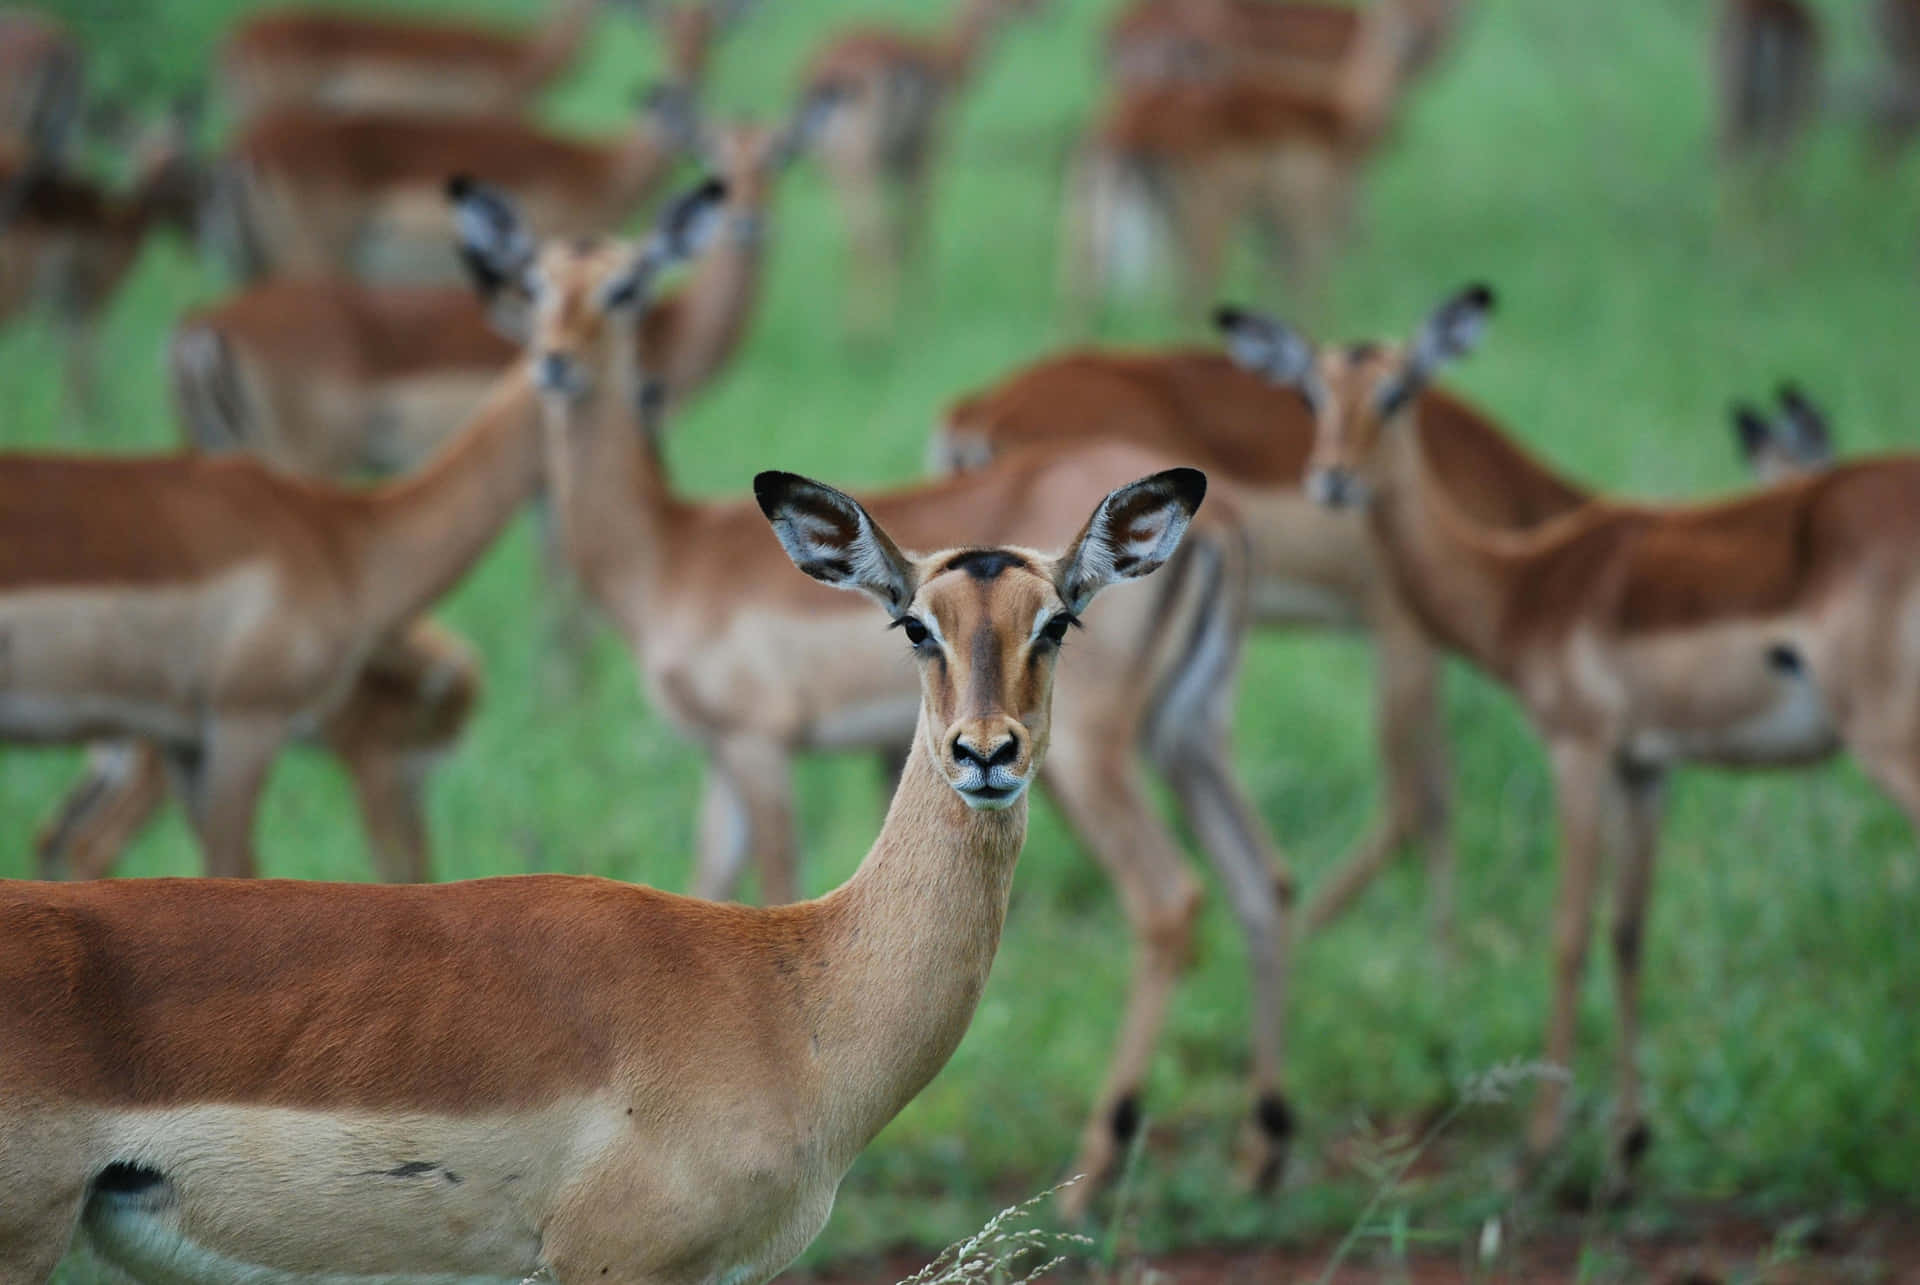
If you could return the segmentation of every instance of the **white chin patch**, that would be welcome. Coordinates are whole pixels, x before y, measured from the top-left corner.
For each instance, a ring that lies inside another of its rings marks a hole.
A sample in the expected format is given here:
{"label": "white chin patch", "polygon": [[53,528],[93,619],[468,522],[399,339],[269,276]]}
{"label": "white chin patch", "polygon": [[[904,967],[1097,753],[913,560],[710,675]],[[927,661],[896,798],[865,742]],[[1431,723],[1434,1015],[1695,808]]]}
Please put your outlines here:
{"label": "white chin patch", "polygon": [[955,789],[970,809],[983,811],[994,811],[1008,809],[1023,796],[1028,784],[1023,780],[1019,785],[1002,791],[970,790]]}

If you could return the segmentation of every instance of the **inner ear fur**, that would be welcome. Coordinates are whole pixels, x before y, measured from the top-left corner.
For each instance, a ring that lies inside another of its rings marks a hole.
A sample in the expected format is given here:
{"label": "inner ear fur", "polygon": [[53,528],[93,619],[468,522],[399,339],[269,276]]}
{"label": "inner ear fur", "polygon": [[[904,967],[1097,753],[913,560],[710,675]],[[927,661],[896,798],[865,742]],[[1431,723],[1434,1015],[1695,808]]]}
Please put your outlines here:
{"label": "inner ear fur", "polygon": [[862,592],[875,599],[892,617],[901,614],[913,597],[917,579],[914,566],[853,496],[797,474],[768,470],[755,476],[754,495],[785,551],[803,573],[836,587]]}
{"label": "inner ear fur", "polygon": [[1100,502],[1072,545],[1056,563],[1056,585],[1070,610],[1080,612],[1105,586],[1150,574],[1172,557],[1206,493],[1206,476],[1195,468],[1177,468],[1154,474],[1112,492]]}

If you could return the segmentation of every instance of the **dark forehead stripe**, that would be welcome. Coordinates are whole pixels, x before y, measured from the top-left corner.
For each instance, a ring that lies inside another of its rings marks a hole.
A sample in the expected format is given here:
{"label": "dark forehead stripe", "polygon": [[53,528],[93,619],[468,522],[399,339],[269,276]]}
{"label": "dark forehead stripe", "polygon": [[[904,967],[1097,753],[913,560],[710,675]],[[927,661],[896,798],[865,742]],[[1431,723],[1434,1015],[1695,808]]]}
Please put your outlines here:
{"label": "dark forehead stripe", "polygon": [[1009,568],[1016,568],[1030,572],[1034,570],[1031,564],[1019,554],[1003,549],[975,549],[963,551],[953,556],[939,568],[939,572],[964,571],[977,580],[991,581]]}

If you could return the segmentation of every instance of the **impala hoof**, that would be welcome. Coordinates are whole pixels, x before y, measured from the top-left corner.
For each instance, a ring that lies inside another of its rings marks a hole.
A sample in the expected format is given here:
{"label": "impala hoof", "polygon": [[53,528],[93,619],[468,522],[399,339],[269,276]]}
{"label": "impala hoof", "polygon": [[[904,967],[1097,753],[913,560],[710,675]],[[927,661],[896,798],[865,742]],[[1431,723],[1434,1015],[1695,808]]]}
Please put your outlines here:
{"label": "impala hoof", "polygon": [[1294,1115],[1285,1098],[1277,1093],[1260,1096],[1252,1114],[1242,1126],[1237,1174],[1242,1186],[1257,1192],[1270,1191],[1280,1184],[1283,1177],[1295,1127]]}

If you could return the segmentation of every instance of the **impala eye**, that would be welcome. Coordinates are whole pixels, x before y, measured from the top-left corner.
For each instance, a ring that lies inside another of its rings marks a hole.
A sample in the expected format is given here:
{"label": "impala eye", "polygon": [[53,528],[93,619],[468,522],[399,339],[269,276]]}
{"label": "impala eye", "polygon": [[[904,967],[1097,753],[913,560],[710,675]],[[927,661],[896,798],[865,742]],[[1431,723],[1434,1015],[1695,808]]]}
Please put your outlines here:
{"label": "impala eye", "polygon": [[1061,646],[1069,629],[1080,624],[1079,618],[1069,612],[1061,612],[1053,617],[1041,630],[1040,638],[1049,645],[1056,647]]}
{"label": "impala eye", "polygon": [[894,626],[902,629],[910,643],[916,651],[924,650],[931,639],[931,633],[925,625],[912,616],[904,615],[894,620]]}

